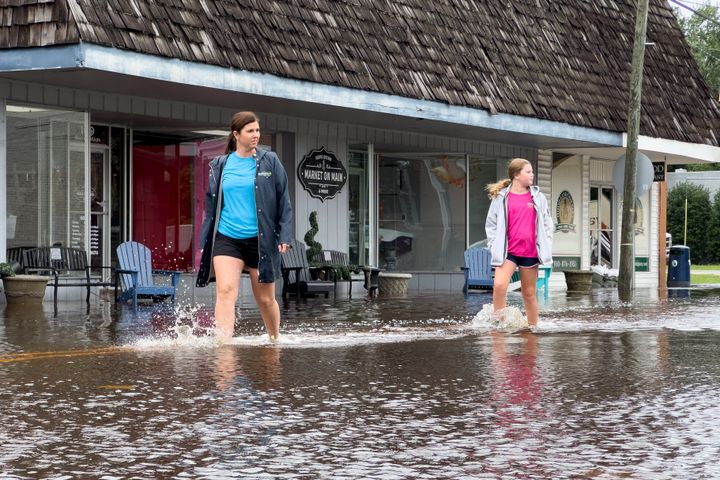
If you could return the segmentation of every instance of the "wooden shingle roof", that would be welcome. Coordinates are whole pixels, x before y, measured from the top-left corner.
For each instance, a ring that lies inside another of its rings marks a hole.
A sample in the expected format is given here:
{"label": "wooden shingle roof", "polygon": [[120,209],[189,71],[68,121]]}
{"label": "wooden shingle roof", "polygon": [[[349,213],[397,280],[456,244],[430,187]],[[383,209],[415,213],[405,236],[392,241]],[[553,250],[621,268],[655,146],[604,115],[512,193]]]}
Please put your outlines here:
{"label": "wooden shingle roof", "polygon": [[[383,0],[8,0],[0,8],[0,47],[10,48],[84,42],[303,80],[391,94],[549,120],[612,131],[626,131],[630,65],[636,5],[633,0]],[[720,108],[700,74],[668,3],[663,0],[651,0],[647,42],[655,42],[646,49],[641,135],[719,146],[715,133],[720,125]]]}

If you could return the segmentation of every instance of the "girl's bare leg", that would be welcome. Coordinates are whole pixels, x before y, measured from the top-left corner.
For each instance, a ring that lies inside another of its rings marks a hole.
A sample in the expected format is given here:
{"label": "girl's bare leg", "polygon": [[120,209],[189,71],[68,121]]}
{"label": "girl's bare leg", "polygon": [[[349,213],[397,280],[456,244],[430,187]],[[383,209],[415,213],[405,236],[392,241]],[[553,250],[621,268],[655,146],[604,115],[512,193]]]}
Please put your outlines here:
{"label": "girl's bare leg", "polygon": [[511,278],[516,268],[516,264],[508,260],[505,260],[501,267],[495,267],[493,290],[493,308],[497,316],[506,306],[506,299],[507,289]]}
{"label": "girl's bare leg", "polygon": [[536,294],[536,283],[538,276],[538,267],[532,268],[519,268],[520,276],[522,297],[524,301],[528,322],[529,325],[534,326],[538,324],[538,306]]}

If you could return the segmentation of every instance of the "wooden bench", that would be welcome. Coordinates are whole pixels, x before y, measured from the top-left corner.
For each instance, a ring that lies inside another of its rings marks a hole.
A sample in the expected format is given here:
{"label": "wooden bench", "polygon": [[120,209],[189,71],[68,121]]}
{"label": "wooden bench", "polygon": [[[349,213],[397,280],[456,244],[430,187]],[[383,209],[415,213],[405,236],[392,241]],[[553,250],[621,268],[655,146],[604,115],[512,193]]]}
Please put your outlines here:
{"label": "wooden bench", "polygon": [[23,267],[25,272],[48,275],[52,278],[47,285],[53,287],[53,300],[55,316],[57,313],[57,291],[59,287],[85,287],[87,291],[86,302],[89,307],[91,287],[113,286],[117,297],[117,285],[114,279],[114,267],[91,267],[103,271],[110,270],[109,280],[104,280],[102,275],[98,276],[91,275],[91,268],[88,264],[88,256],[86,251],[69,247],[54,247],[40,247],[28,249],[23,252]]}
{"label": "wooden bench", "polygon": [[37,247],[31,246],[21,246],[19,247],[7,247],[6,254],[7,262],[13,263],[14,262],[18,264],[21,272],[23,268],[23,255],[24,251]]}
{"label": "wooden bench", "polygon": [[[359,282],[364,281],[364,278],[352,278],[352,271],[350,271],[349,255],[343,252],[334,250],[323,250],[318,254],[314,256],[313,261],[318,264],[320,269],[326,273],[326,278],[334,283],[334,294],[337,295],[337,286],[338,282],[344,282],[349,283],[349,297],[352,297],[352,286],[353,282]],[[344,274],[350,274],[350,279],[343,278]]]}
{"label": "wooden bench", "polygon": [[309,266],[306,254],[306,247],[303,243],[293,238],[290,249],[281,255],[281,270],[283,278],[282,296],[285,300],[288,294],[294,294],[297,298],[311,296],[318,294],[322,294],[328,299],[329,292],[334,286],[332,282],[323,280],[313,280],[310,272],[313,268]]}

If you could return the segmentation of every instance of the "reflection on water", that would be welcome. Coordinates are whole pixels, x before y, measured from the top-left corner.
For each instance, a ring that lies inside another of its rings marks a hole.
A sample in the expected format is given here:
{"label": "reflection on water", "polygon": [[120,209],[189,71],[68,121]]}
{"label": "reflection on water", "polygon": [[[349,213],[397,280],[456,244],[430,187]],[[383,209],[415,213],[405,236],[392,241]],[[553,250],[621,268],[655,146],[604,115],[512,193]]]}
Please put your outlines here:
{"label": "reflection on water", "polygon": [[642,297],[632,305],[619,303],[611,292],[575,298],[558,295],[542,306],[540,325],[536,331],[508,335],[471,322],[473,317],[490,299],[486,295],[385,299],[324,300],[292,303],[283,311],[283,336],[279,346],[268,345],[259,316],[255,310],[242,309],[234,345],[219,345],[205,333],[212,320],[209,307],[174,311],[150,310],[116,316],[113,309],[94,309],[89,316],[67,308],[55,320],[50,312],[1,310],[0,329],[0,471],[9,478],[244,478],[720,478],[719,453],[720,340],[719,297],[716,291],[693,291],[689,297]]}

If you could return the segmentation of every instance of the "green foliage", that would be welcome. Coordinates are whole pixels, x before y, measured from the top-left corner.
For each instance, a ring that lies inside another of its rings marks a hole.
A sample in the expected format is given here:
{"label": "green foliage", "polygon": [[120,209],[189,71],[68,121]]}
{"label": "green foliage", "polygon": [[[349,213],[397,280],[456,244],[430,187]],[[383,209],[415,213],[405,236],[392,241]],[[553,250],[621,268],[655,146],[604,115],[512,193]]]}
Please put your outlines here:
{"label": "green foliage", "polygon": [[699,163],[697,164],[689,164],[682,166],[688,171],[716,171],[720,170],[720,163]]}
{"label": "green foliage", "polygon": [[702,186],[688,182],[683,182],[676,185],[668,194],[667,230],[672,234],[674,244],[683,243],[685,219],[685,201],[687,197],[687,245],[690,249],[691,261],[695,263],[705,263],[708,259],[709,226],[711,211],[710,195],[708,189]]}
{"label": "green foliage", "polygon": [[717,263],[720,259],[720,190],[714,195],[713,202],[712,211],[711,211],[709,224],[707,229],[708,241],[708,261]]}
{"label": "green foliage", "polygon": [[[679,24],[691,49],[692,53],[705,80],[710,86],[716,97],[720,89],[720,26],[717,22],[720,22],[720,16],[717,7],[708,4],[696,9],[701,15],[692,15],[688,16],[678,15]],[[702,17],[706,17],[716,20],[715,22],[709,21]]]}
{"label": "green foliage", "polygon": [[306,252],[309,265],[312,266],[319,266],[318,262],[314,261],[320,256],[323,247],[320,243],[314,240],[314,236],[318,233],[319,229],[317,218],[317,211],[312,211],[309,216],[309,220],[311,228],[306,233],[304,237],[304,241],[308,248],[307,252]]}
{"label": "green foliage", "polygon": [[0,278],[9,277],[15,276],[15,272],[13,268],[12,264],[4,262],[3,262],[1,263],[0,264]]}
{"label": "green foliage", "polygon": [[351,280],[351,273],[359,273],[359,267],[356,265],[335,265],[331,267],[334,271],[333,275],[337,278],[341,280],[345,280],[347,281]]}

